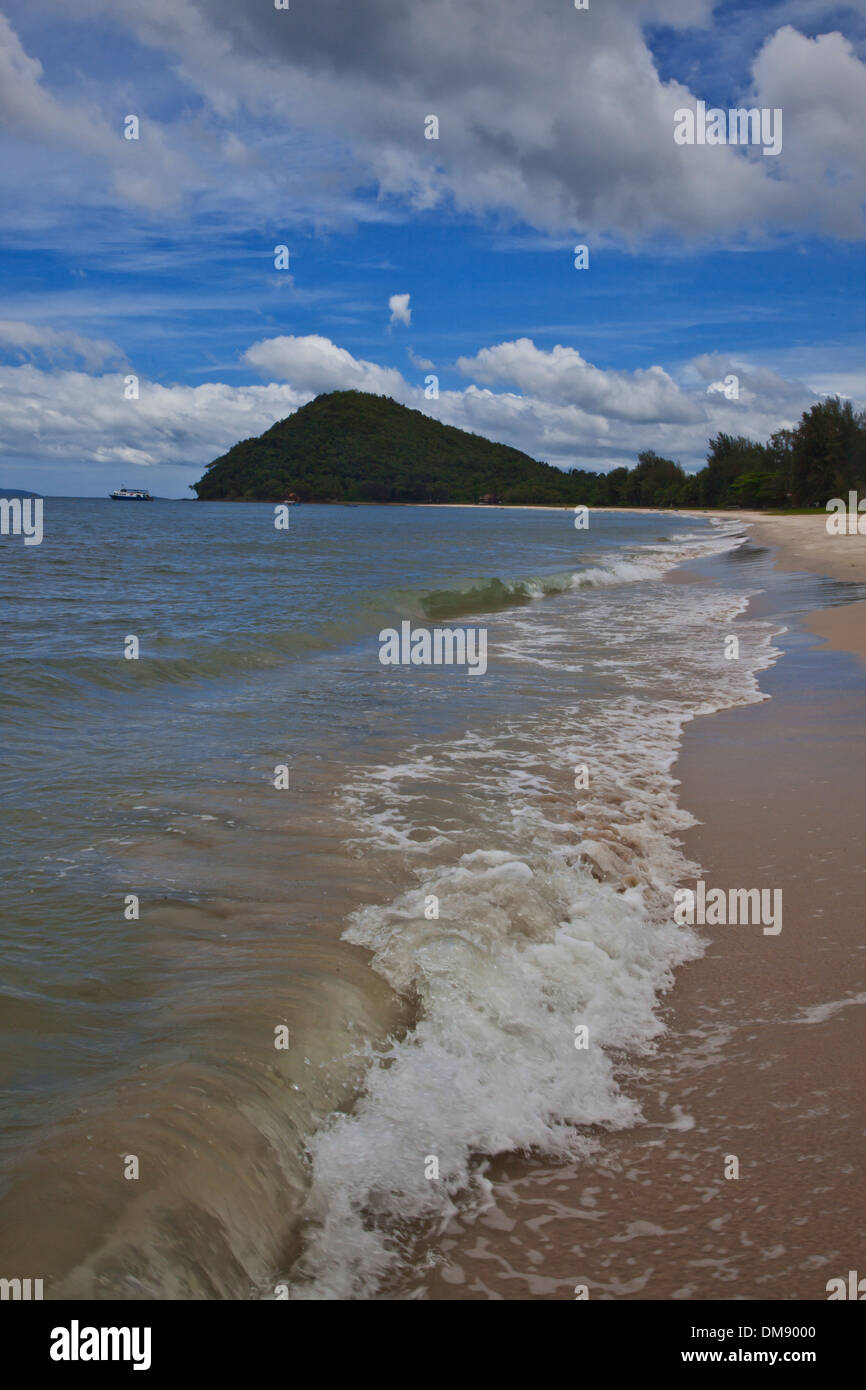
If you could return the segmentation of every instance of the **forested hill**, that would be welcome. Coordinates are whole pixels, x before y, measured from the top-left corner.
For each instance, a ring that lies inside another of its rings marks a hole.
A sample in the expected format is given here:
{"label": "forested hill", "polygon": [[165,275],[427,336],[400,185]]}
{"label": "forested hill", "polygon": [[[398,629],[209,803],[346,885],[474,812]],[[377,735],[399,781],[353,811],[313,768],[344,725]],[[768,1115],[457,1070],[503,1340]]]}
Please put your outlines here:
{"label": "forested hill", "polygon": [[582,500],[576,478],[517,450],[442,423],[384,397],[352,390],[323,394],[258,437],[242,441],[208,466],[206,473],[194,487],[199,499],[281,501],[293,494],[301,502],[349,501],[386,502],[475,502],[485,499],[511,503],[575,503]]}
{"label": "forested hill", "polygon": [[634,468],[617,467],[606,473],[557,469],[519,451],[438,422],[387,397],[351,391],[323,394],[260,436],[241,442],[212,464],[194,488],[201,500],[281,501],[294,496],[298,501],[506,503],[673,508],[823,508],[832,497],[846,497],[850,489],[866,496],[866,416],[835,396],[816,402],[793,429],[780,429],[764,444],[742,435],[720,433],[709,441],[706,466],[694,474],[650,449],[641,452]]}

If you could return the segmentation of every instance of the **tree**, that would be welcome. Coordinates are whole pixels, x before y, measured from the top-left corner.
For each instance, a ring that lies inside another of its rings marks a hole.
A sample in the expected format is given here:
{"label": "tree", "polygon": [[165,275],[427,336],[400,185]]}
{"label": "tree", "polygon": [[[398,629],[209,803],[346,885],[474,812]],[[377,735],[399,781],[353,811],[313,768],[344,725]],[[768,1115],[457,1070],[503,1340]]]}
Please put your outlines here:
{"label": "tree", "polygon": [[804,413],[792,437],[790,466],[792,501],[795,506],[824,506],[831,497],[843,495],[849,488],[862,488],[864,480],[864,416],[855,413],[849,401],[842,402],[837,395],[818,403]]}

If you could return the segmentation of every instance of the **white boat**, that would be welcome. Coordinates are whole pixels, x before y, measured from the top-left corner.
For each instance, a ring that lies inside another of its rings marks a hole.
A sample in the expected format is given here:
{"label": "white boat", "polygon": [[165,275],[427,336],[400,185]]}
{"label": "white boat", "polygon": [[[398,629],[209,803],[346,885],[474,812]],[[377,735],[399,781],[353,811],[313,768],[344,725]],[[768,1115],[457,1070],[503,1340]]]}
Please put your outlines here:
{"label": "white boat", "polygon": [[153,501],[153,498],[147,489],[139,488],[129,488],[123,487],[111,493],[110,496],[112,500],[147,501]]}

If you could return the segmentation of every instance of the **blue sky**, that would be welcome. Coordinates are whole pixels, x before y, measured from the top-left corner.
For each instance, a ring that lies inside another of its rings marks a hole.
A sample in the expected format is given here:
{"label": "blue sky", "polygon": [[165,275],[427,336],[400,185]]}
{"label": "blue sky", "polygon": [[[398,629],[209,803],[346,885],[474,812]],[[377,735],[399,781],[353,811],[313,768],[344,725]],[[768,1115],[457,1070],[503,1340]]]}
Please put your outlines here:
{"label": "blue sky", "polygon": [[[7,176],[0,214],[0,483],[64,494],[104,494],[120,484],[149,486],[158,495],[183,496],[209,460],[328,389],[372,389],[561,465],[609,469],[652,447],[696,468],[717,429],[764,438],[830,391],[866,404],[866,359],[861,330],[866,181],[866,3],[709,4],[709,0],[592,0],[584,13],[559,0],[433,0],[292,1],[288,12],[215,0],[79,0],[74,17],[51,0],[37,8],[7,4],[0,28],[0,153]],[[781,109],[785,140],[778,158],[756,148],[675,146],[674,112],[700,102]],[[589,269],[574,269],[575,244],[590,246]],[[273,268],[276,245],[289,246],[289,271]],[[140,119],[140,140],[122,138],[129,113]],[[439,117],[439,140],[423,138],[427,114]],[[137,376],[139,399],[126,399],[123,382]],[[423,394],[429,372],[437,374],[439,397]],[[733,372],[735,400],[718,387]]]}

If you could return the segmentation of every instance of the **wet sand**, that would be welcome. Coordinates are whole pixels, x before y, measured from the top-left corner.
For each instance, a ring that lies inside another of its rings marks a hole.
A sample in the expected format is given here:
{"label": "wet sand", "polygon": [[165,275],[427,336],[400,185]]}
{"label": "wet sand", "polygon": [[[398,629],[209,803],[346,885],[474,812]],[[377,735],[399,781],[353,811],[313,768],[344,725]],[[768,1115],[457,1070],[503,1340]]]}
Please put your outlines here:
{"label": "wet sand", "polygon": [[[866,582],[866,535],[828,536],[825,516],[768,516],[758,513],[748,513],[751,533],[758,543],[771,546],[777,550],[776,567],[786,571],[807,570],[841,580]],[[828,648],[854,652],[866,663],[866,601],[812,613],[805,621],[808,629],[824,639]]]}
{"label": "wet sand", "polygon": [[[437,1299],[572,1299],[581,1285],[592,1299],[826,1300],[826,1282],[863,1266],[862,1142],[866,1116],[860,1075],[866,1002],[866,936],[863,931],[865,870],[860,855],[866,757],[866,668],[850,651],[862,649],[863,603],[821,610],[778,641],[786,653],[759,681],[772,700],[700,718],[687,727],[677,772],[682,784],[680,802],[702,822],[684,835],[686,852],[702,865],[707,886],[782,888],[785,913],[781,935],[765,936],[759,926],[704,927],[705,957],[681,968],[661,1010],[668,1029],[654,1058],[624,1061],[621,1083],[642,1105],[645,1124],[618,1134],[599,1133],[596,1156],[569,1167],[510,1155],[491,1166],[492,1206],[472,1224],[456,1221],[441,1242],[439,1264],[418,1282],[417,1295]],[[850,539],[826,537],[822,518],[761,518],[752,531],[760,544],[776,545],[786,532],[792,544],[780,547],[781,568],[832,574],[837,563],[851,568],[843,577],[866,577],[866,548],[859,541],[841,561],[833,548]],[[822,628],[846,651],[831,650],[809,634]],[[799,545],[810,545],[809,566]]]}

